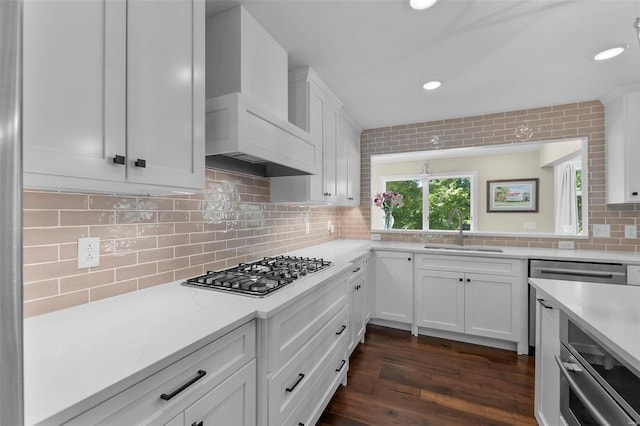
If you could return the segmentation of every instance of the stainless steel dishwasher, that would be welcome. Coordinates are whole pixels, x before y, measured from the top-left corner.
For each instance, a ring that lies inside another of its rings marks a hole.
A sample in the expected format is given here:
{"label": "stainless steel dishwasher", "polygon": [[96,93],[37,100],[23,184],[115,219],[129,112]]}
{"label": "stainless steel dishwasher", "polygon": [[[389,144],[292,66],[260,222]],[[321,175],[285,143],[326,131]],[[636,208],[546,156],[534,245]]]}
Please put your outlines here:
{"label": "stainless steel dishwasher", "polygon": [[[529,260],[529,278],[540,278],[570,281],[575,281],[594,282],[606,284],[627,284],[626,265],[622,264],[563,261],[545,260]],[[535,307],[536,299],[535,289],[529,285],[529,353],[534,354],[535,338],[536,311]]]}

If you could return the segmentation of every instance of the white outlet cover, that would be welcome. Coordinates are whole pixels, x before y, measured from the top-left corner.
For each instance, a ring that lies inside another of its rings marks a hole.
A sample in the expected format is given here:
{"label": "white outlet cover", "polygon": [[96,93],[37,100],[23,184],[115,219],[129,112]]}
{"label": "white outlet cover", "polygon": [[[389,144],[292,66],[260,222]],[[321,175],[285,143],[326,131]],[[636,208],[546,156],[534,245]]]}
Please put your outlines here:
{"label": "white outlet cover", "polygon": [[78,269],[100,266],[100,237],[94,237],[92,238],[78,238]]}
{"label": "white outlet cover", "polygon": [[537,229],[537,223],[535,222],[524,222],[524,229],[529,230],[533,230]]}
{"label": "white outlet cover", "polygon": [[379,234],[371,234],[371,240],[376,241],[380,241],[381,239],[381,235]]}
{"label": "white outlet cover", "polygon": [[625,238],[628,239],[636,239],[637,237],[637,229],[636,225],[625,225]]}
{"label": "white outlet cover", "polygon": [[599,238],[606,238],[610,237],[610,225],[608,224],[594,224],[593,227],[593,236]]}
{"label": "white outlet cover", "polygon": [[558,248],[561,249],[574,249],[574,242],[572,241],[559,241],[558,244]]}

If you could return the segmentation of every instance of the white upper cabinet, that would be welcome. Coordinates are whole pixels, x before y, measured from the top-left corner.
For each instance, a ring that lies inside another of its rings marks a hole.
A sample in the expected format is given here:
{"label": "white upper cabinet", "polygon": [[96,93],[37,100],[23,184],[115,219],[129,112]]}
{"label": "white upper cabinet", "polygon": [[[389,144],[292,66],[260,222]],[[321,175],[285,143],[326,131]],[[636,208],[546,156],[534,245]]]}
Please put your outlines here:
{"label": "white upper cabinet", "polygon": [[[279,177],[271,179],[271,198],[273,202],[318,203],[340,205],[355,205],[359,197],[359,166],[360,162],[359,141],[359,130],[345,120],[341,103],[312,69],[308,67],[296,70],[290,75],[289,90],[289,120],[300,128],[309,132],[316,148],[315,157],[321,159],[317,164],[314,175],[304,176]],[[351,177],[357,163],[357,181]],[[351,194],[347,191],[351,187]]]}
{"label": "white upper cabinet", "polygon": [[342,112],[338,127],[338,137],[339,143],[337,149],[337,171],[338,201],[341,206],[358,206],[360,203],[360,130]]}
{"label": "white upper cabinet", "polygon": [[615,204],[624,203],[640,203],[640,138],[640,89],[623,91],[619,90],[613,92],[603,99],[605,110],[606,142],[606,195],[607,203]]}
{"label": "white upper cabinet", "polygon": [[23,59],[23,117],[24,169],[28,172],[99,179],[125,180],[126,169],[110,162],[117,155],[126,156],[125,113],[126,70],[124,53],[126,48],[126,3],[122,1],[71,1],[63,2],[24,0]]}
{"label": "white upper cabinet", "polygon": [[[127,14],[127,155],[130,163],[135,165],[129,169],[128,181],[140,183],[199,188],[204,185],[204,14],[204,1],[164,1],[129,0]],[[145,160],[145,167],[135,167],[137,159]]]}
{"label": "white upper cabinet", "polygon": [[23,130],[25,187],[130,193],[165,193],[173,191],[201,189],[204,183],[204,0],[151,2],[139,0],[38,1],[26,0],[24,6]]}

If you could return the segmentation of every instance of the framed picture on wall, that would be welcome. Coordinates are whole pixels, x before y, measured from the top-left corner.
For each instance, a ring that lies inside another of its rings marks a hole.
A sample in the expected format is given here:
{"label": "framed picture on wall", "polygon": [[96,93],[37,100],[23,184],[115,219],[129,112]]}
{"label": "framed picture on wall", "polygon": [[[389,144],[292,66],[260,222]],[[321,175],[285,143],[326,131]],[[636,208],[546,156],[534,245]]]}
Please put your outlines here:
{"label": "framed picture on wall", "polygon": [[538,178],[532,178],[528,179],[489,180],[487,182],[487,212],[538,212]]}

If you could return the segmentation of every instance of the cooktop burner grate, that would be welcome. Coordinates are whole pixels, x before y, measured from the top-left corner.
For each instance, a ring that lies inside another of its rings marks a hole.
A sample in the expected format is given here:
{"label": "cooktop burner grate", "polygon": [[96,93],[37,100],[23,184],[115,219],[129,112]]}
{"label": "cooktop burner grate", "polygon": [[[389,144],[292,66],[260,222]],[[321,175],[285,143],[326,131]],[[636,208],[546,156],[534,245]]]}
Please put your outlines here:
{"label": "cooktop burner grate", "polygon": [[249,263],[242,263],[237,266],[221,271],[208,271],[205,275],[187,279],[184,285],[236,293],[258,297],[264,297],[278,290],[296,280],[310,274],[332,266],[331,262],[317,258],[286,256],[266,257],[261,260]]}

